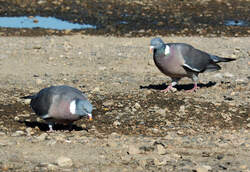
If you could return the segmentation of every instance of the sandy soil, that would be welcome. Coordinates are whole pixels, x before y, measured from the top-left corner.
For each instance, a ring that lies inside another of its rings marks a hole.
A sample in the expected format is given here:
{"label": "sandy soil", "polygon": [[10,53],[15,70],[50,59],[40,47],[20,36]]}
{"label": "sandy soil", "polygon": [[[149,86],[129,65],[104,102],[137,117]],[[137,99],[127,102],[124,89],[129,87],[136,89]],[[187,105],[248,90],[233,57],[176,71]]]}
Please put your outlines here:
{"label": "sandy soil", "polygon": [[[218,72],[200,74],[200,91],[193,93],[184,92],[193,85],[190,79],[182,79],[175,93],[165,93],[159,92],[170,82],[169,78],[160,73],[153,63],[152,56],[147,49],[151,38],[123,38],[75,35],[74,36],[16,37],[1,37],[0,58],[0,169],[4,171],[162,171],[250,171],[250,136],[249,131],[250,125],[249,110],[250,94],[249,79],[250,69],[250,37],[238,38],[163,37],[164,42],[185,42],[210,53],[226,57],[236,58],[237,60],[233,62],[221,64],[222,70]],[[48,86],[62,84],[71,85],[85,92],[95,107],[93,123],[85,119],[76,122],[72,132],[67,127],[58,125],[56,133],[47,133],[47,125],[30,110],[28,102],[20,99],[21,96],[28,95]]]}

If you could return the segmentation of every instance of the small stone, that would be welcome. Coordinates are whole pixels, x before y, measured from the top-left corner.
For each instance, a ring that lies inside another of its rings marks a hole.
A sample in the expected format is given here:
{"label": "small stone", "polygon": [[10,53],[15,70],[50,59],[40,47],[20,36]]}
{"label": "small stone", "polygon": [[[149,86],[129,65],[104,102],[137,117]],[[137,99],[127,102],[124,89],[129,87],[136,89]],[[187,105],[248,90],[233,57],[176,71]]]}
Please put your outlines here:
{"label": "small stone", "polygon": [[116,121],[113,122],[113,125],[116,126],[118,126],[122,124],[120,122],[116,120]]}
{"label": "small stone", "polygon": [[31,99],[24,99],[24,103],[27,105],[29,105],[31,101]]}
{"label": "small stone", "polygon": [[58,166],[53,164],[48,164],[47,166],[48,170],[52,171],[56,171],[58,168]]}
{"label": "small stone", "polygon": [[159,133],[160,131],[160,130],[156,128],[152,128],[151,131],[155,134]]}
{"label": "small stone", "polygon": [[140,152],[140,150],[134,145],[129,145],[128,149],[128,153],[132,155],[139,154]]}
{"label": "small stone", "polygon": [[223,76],[230,78],[234,76],[233,74],[227,72],[223,74],[225,75]]}
{"label": "small stone", "polygon": [[29,128],[26,128],[27,135],[29,135],[29,136],[33,134],[34,134],[33,129],[31,127],[27,127]]}
{"label": "small stone", "polygon": [[197,172],[208,172],[212,170],[211,166],[205,165],[200,165],[202,166],[197,166],[196,169]]}
{"label": "small stone", "polygon": [[115,103],[114,102],[113,100],[108,100],[104,102],[103,105],[104,106],[106,107],[111,106]]}
{"label": "small stone", "polygon": [[14,119],[15,121],[19,121],[21,119],[17,116],[15,116]]}
{"label": "small stone", "polygon": [[57,159],[57,164],[61,167],[72,167],[73,163],[71,159],[67,157],[62,157],[64,156],[60,157]]}
{"label": "small stone", "polygon": [[39,78],[36,79],[36,84],[39,85],[43,83],[43,80]]}
{"label": "small stone", "polygon": [[19,130],[17,131],[10,136],[16,137],[25,135],[24,131]]}
{"label": "small stone", "polygon": [[247,127],[250,128],[250,123],[249,124],[248,122]]}
{"label": "small stone", "polygon": [[99,87],[95,87],[93,90],[93,92],[100,92],[100,88]]}
{"label": "small stone", "polygon": [[136,109],[140,109],[141,107],[141,105],[140,104],[136,102],[134,106]]}
{"label": "small stone", "polygon": [[185,106],[183,105],[181,105],[179,111],[183,113],[185,112]]}
{"label": "small stone", "polygon": [[161,144],[157,144],[156,147],[157,153],[161,155],[162,155],[166,154],[166,150],[164,146]]}

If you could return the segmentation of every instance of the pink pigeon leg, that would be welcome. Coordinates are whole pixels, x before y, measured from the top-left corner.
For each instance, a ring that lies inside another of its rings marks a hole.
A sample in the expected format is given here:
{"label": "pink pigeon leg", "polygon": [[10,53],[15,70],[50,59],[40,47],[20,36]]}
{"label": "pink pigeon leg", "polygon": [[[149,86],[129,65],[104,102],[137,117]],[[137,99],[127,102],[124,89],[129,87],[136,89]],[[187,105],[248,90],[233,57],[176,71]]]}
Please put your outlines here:
{"label": "pink pigeon leg", "polygon": [[160,91],[163,92],[167,92],[171,91],[171,90],[173,87],[171,83],[166,89]]}
{"label": "pink pigeon leg", "polygon": [[194,92],[200,88],[197,86],[197,83],[194,83],[194,87],[192,89],[185,91],[188,92]]}
{"label": "pink pigeon leg", "polygon": [[53,128],[53,124],[49,124],[48,127],[49,125],[49,129],[48,133],[50,133],[54,132]]}
{"label": "pink pigeon leg", "polygon": [[177,84],[179,80],[179,78],[173,78],[172,81],[172,83],[165,89],[160,92],[167,92],[171,91],[174,87],[173,86],[177,85]]}

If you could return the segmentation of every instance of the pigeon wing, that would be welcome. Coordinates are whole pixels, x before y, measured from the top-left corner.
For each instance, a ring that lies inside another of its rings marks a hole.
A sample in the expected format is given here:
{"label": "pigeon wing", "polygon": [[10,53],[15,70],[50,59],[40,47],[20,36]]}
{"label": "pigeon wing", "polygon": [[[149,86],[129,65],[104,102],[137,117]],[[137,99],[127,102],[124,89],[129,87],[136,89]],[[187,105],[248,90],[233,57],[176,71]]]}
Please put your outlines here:
{"label": "pigeon wing", "polygon": [[35,113],[43,118],[49,118],[48,114],[50,107],[52,103],[52,98],[51,93],[50,95],[51,89],[49,88],[44,88],[46,89],[42,89],[31,101],[31,105],[30,103],[32,109],[33,109]]}
{"label": "pigeon wing", "polygon": [[200,50],[196,49],[190,45],[181,43],[180,43],[176,46],[179,48],[177,48],[180,53],[180,54],[184,60],[184,62],[183,67],[192,71],[200,73],[205,71],[207,67],[212,61],[209,54]]}

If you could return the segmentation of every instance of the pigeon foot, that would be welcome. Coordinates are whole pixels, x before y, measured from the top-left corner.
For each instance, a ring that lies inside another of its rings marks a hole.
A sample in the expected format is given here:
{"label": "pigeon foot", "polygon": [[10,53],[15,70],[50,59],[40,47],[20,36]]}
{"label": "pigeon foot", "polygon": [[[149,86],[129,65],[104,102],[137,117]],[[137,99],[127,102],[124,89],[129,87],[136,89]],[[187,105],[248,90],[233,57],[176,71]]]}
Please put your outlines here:
{"label": "pigeon foot", "polygon": [[173,88],[172,84],[171,86],[170,84],[166,89],[160,91],[163,92],[168,92],[172,90]]}
{"label": "pigeon foot", "polygon": [[188,92],[196,92],[200,87],[197,86],[197,83],[195,83],[193,88],[189,90],[185,91]]}

